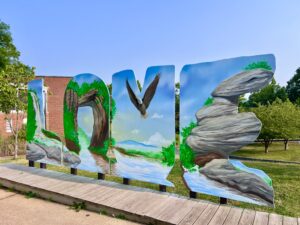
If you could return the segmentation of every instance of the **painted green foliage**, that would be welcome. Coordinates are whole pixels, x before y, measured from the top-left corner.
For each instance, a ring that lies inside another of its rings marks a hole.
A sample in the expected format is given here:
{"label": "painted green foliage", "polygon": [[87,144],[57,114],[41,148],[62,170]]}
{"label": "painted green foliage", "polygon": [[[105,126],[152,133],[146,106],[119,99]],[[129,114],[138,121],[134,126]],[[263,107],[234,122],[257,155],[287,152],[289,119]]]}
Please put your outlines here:
{"label": "painted green foliage", "polygon": [[186,143],[186,139],[190,134],[193,128],[194,128],[198,125],[194,122],[190,122],[190,123],[187,127],[183,128],[182,129],[181,133],[182,141],[180,145],[180,159],[183,167],[190,170],[191,169],[195,166],[194,159],[194,155],[193,151]]}
{"label": "painted green foliage", "polygon": [[29,142],[33,140],[35,134],[36,128],[37,130],[36,117],[36,113],[34,109],[32,96],[31,95],[32,91],[28,91],[28,101],[27,116],[27,120],[26,135],[26,140]]}
{"label": "painted green foliage", "polygon": [[137,150],[131,149],[127,149],[123,151],[122,150],[118,150],[125,154],[135,156],[142,156],[147,158],[150,159],[160,160],[162,163],[163,164],[167,166],[173,166],[175,162],[175,142],[173,142],[173,143],[166,147],[162,147],[162,151],[160,152],[148,152]]}
{"label": "painted green foliage", "polygon": [[[107,118],[109,119],[110,111],[109,112],[110,106],[110,98],[109,93],[107,87],[103,81],[95,80],[91,83],[84,82],[80,86],[76,81],[72,80],[67,85],[66,91],[71,90],[76,93],[79,98],[91,91],[96,90],[96,95],[101,100],[101,104],[105,112]],[[75,146],[80,150],[80,145],[78,137],[78,132],[75,126],[75,121],[78,119],[73,117],[77,116],[74,113],[78,106],[74,106],[70,110],[67,105],[66,98],[64,101],[64,131],[66,140],[72,141]],[[110,144],[111,140],[108,139],[104,141],[103,146],[92,147],[88,148],[94,153],[102,155],[106,155],[108,148]],[[69,149],[72,151],[79,153],[79,151],[75,149]],[[99,104],[97,97],[96,103]],[[111,114],[114,115],[115,111]]]}
{"label": "painted green foliage", "polygon": [[272,67],[269,65],[268,64],[266,61],[257,61],[259,62],[255,62],[250,64],[246,67],[245,66],[245,70],[261,69],[272,70]]}

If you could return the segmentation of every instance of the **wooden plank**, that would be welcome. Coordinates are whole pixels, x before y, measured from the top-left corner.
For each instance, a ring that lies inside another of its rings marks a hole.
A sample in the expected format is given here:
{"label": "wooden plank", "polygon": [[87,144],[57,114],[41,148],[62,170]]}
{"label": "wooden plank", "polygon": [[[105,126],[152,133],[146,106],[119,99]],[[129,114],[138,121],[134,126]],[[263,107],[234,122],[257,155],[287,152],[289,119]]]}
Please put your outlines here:
{"label": "wooden plank", "polygon": [[227,217],[229,213],[230,209],[230,207],[226,206],[220,206],[212,219],[209,224],[210,225],[218,225],[223,224]]}
{"label": "wooden plank", "polygon": [[255,216],[255,211],[251,210],[245,209],[242,214],[241,218],[239,222],[239,225],[253,225],[254,220]]}
{"label": "wooden plank", "polygon": [[237,225],[239,223],[243,210],[244,209],[232,207],[230,210],[230,211],[226,219],[223,224],[224,225]]}
{"label": "wooden plank", "polygon": [[[169,209],[171,209],[172,205],[176,203],[177,199],[177,198],[171,196],[167,196],[169,197],[165,199],[160,203],[159,201],[159,204],[154,207],[152,207],[149,211],[145,213],[145,215],[150,217],[155,218],[164,210],[168,208]],[[182,199],[178,201],[185,202]],[[159,196],[155,197],[158,198],[159,198]]]}
{"label": "wooden plank", "polygon": [[108,188],[104,186],[100,188],[102,189],[100,190],[99,188],[99,191],[92,193],[84,195],[82,198],[88,201],[98,203],[96,202],[100,202],[103,199],[108,197],[109,196],[113,193],[113,190],[110,188]]}
{"label": "wooden plank", "polygon": [[112,201],[117,201],[123,198],[129,193],[124,192],[124,190],[116,189],[112,189],[104,195],[101,195],[97,197],[98,198],[93,201],[99,204],[106,205],[112,204]]}
{"label": "wooden plank", "polygon": [[268,224],[269,214],[265,212],[256,212],[256,213],[253,225],[266,225]]}
{"label": "wooden plank", "polygon": [[203,212],[199,218],[195,221],[194,225],[207,225],[211,220],[214,216],[219,207],[219,205],[211,204],[203,211]]}
{"label": "wooden plank", "polygon": [[194,223],[199,217],[206,208],[208,205],[208,203],[201,202],[197,202],[197,203],[190,211],[182,220],[179,224],[182,225],[190,225],[194,224]]}
{"label": "wooden plank", "polygon": [[122,202],[116,202],[113,204],[111,204],[111,208],[112,207],[123,210],[130,211],[135,211],[136,207],[141,204],[146,204],[147,201],[151,199],[150,195],[146,195],[148,194],[146,193],[136,192],[138,193],[134,193],[134,195],[130,195],[125,198],[120,201]]}
{"label": "wooden plank", "polygon": [[114,193],[113,195],[109,197],[104,200],[103,199],[103,204],[107,206],[111,206],[115,203],[119,203],[119,205],[122,201],[124,199],[132,195],[133,195],[137,196],[136,195],[133,191],[123,190],[122,191],[115,195]]}
{"label": "wooden plank", "polygon": [[158,197],[156,194],[153,194],[152,200],[146,204],[142,205],[138,208],[136,209],[135,213],[139,214],[140,215],[144,215],[148,214],[151,210],[156,209],[158,210],[157,212],[159,213],[159,209],[163,208],[166,203],[167,205],[167,201],[169,198],[170,197],[166,195],[162,195]]}
{"label": "wooden plank", "polygon": [[0,184],[2,180],[9,187],[18,187],[22,190],[27,191],[31,189],[38,193],[43,193],[47,199],[49,196],[59,202],[70,204],[74,201],[85,201],[87,204],[92,203],[89,208],[99,212],[103,207],[111,213],[124,213],[127,218],[135,218],[139,222],[147,221],[155,224],[158,223],[189,225],[193,224],[210,225],[239,225],[267,224],[272,225],[300,225],[300,219],[265,213],[246,210],[196,201],[174,195],[166,194],[162,194],[155,191],[137,187],[129,186],[125,186],[107,181],[98,181],[94,179],[85,177],[71,175],[58,172],[26,167],[21,165],[9,165],[0,165]]}
{"label": "wooden plank", "polygon": [[156,217],[160,220],[165,221],[171,223],[178,224],[192,209],[197,203],[193,201],[185,199],[186,200],[181,201],[180,202],[178,198],[173,205],[170,207],[168,207],[161,211],[161,213]]}
{"label": "wooden plank", "polygon": [[268,225],[282,225],[283,221],[283,216],[276,214],[273,213],[269,214],[269,221]]}
{"label": "wooden plank", "polygon": [[297,219],[297,218],[290,217],[284,216],[283,217],[283,225],[297,225],[298,224]]}
{"label": "wooden plank", "polygon": [[6,179],[13,180],[14,182],[15,178],[20,177],[31,175],[22,171],[11,170],[6,168],[4,168],[1,172],[1,173],[0,177]]}

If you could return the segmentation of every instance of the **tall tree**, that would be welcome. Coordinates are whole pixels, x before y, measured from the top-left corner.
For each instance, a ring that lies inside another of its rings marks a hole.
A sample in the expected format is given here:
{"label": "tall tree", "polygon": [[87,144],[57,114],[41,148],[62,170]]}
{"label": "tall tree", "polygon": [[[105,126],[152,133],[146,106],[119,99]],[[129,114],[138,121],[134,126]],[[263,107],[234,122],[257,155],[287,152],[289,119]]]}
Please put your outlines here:
{"label": "tall tree", "polygon": [[273,139],[277,138],[280,139],[284,139],[285,146],[285,150],[287,150],[288,144],[289,139],[296,138],[300,137],[300,109],[289,101],[282,102],[280,99],[276,99],[272,104],[266,105],[259,105],[258,107],[252,108],[249,110],[255,113],[262,123],[262,129],[260,134],[259,139],[263,140],[265,147],[265,153],[267,153],[269,145],[271,144]]}
{"label": "tall tree", "polygon": [[7,65],[13,62],[13,61],[17,61],[20,54],[17,50],[14,44],[13,45],[13,40],[9,29],[10,29],[9,25],[5,24],[4,22],[0,21],[0,70],[3,70],[5,67]]}
{"label": "tall tree", "polygon": [[34,78],[34,68],[29,66],[25,65],[19,61],[19,53],[13,43],[12,37],[8,25],[0,21],[0,111],[4,113],[9,121],[15,120],[9,123],[11,127],[12,133],[15,139],[15,158],[17,158],[18,152],[18,140],[20,129],[19,125],[25,114],[27,103],[27,93],[26,86],[28,82]]}
{"label": "tall tree", "polygon": [[286,83],[288,83],[286,89],[288,96],[291,102],[300,104],[300,66],[296,71],[295,75]]}

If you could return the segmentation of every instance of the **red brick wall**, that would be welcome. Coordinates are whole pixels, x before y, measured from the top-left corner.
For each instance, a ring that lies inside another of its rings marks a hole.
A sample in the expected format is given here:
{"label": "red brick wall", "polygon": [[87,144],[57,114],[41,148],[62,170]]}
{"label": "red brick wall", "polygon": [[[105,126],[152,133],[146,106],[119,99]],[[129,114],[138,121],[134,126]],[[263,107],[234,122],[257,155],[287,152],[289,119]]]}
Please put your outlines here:
{"label": "red brick wall", "polygon": [[62,137],[64,136],[63,119],[63,106],[64,94],[66,86],[71,78],[72,77],[59,77],[47,76],[41,77],[43,76],[39,76],[35,79],[44,79],[44,84],[48,90],[47,91],[47,103],[46,124],[46,129],[55,132],[61,136]]}
{"label": "red brick wall", "polygon": [[[34,79],[44,79],[44,85],[48,88],[47,101],[46,126],[46,129],[58,133],[62,138],[64,134],[63,123],[63,104],[64,92],[67,84],[72,77],[66,77],[44,76],[38,76]],[[0,112],[0,136],[4,138],[13,134],[6,132],[6,125],[5,114]],[[16,120],[13,114],[13,124]],[[19,121],[19,125],[22,125],[22,121]]]}

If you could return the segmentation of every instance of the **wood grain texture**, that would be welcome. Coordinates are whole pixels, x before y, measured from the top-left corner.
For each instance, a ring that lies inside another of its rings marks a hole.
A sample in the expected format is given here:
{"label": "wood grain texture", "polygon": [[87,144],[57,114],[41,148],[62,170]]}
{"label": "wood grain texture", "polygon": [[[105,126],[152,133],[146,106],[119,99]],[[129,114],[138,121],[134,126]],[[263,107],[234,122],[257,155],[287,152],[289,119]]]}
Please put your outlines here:
{"label": "wood grain texture", "polygon": [[265,212],[256,212],[256,213],[253,225],[264,225],[268,224],[269,216],[269,214]]}
{"label": "wood grain texture", "polygon": [[224,225],[237,225],[239,223],[241,216],[243,212],[243,209],[239,208],[235,208],[233,206],[230,210],[230,211],[226,219],[223,224]]}
{"label": "wood grain texture", "polygon": [[199,225],[265,225],[300,225],[300,219],[296,218],[282,216],[275,214],[271,214],[244,209],[210,203],[199,200],[195,200],[169,193],[163,193],[149,189],[115,183],[103,180],[96,180],[91,178],[79,176],[75,176],[58,172],[12,164],[2,164],[0,167],[0,182],[4,187],[13,188],[20,191],[33,191],[43,198],[50,198],[54,201],[66,204],[71,205],[75,202],[85,202],[87,209],[99,212],[103,210],[112,215],[124,214],[125,217],[134,221],[144,223],[162,224]]}
{"label": "wood grain texture", "polygon": [[255,216],[255,211],[251,210],[249,210],[245,209],[242,214],[241,218],[239,222],[239,225],[253,225],[254,220]]}
{"label": "wood grain texture", "polygon": [[269,221],[268,225],[282,225],[283,221],[283,216],[276,214],[271,213],[269,216]]}

